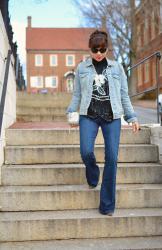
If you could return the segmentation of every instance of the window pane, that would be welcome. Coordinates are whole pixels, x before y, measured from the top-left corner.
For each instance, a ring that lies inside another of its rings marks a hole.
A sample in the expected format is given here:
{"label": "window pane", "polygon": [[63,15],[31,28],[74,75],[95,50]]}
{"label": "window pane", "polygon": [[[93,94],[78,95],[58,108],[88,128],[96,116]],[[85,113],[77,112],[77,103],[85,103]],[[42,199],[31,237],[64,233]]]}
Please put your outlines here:
{"label": "window pane", "polygon": [[43,88],[43,77],[41,76],[33,76],[35,77],[30,77],[30,86],[36,88]]}
{"label": "window pane", "polygon": [[57,76],[48,76],[50,77],[46,77],[45,80],[45,86],[51,88],[57,88],[58,84],[58,80]]}
{"label": "window pane", "polygon": [[67,92],[73,92],[74,80],[73,78],[68,78],[66,82],[67,82]]}
{"label": "window pane", "polygon": [[42,66],[43,64],[43,56],[41,55],[35,55],[35,66]]}
{"label": "window pane", "polygon": [[50,55],[50,66],[57,66],[57,55]]}
{"label": "window pane", "polygon": [[67,55],[66,58],[66,65],[69,66],[75,66],[75,59],[74,55]]}
{"label": "window pane", "polygon": [[144,71],[145,69],[144,74],[144,81],[147,82],[149,81],[149,62],[145,62],[144,67]]}
{"label": "window pane", "polygon": [[138,86],[141,86],[142,84],[142,68],[140,64],[137,69],[138,71]]}

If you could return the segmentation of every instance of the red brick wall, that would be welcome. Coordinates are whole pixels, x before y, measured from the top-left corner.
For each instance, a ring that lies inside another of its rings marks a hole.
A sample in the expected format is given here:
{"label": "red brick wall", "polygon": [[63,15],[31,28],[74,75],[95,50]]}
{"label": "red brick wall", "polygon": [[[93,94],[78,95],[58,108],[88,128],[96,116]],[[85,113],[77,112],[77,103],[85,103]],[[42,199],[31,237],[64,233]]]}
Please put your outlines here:
{"label": "red brick wall", "polygon": [[[151,55],[152,54],[157,51],[161,51],[162,54],[162,33],[159,33],[159,22],[157,22],[157,15],[158,13],[155,14],[156,21],[155,28],[156,35],[154,39],[151,40],[152,31],[151,20],[149,20],[148,33],[148,43],[146,44],[144,44],[144,22],[145,18],[144,17],[143,8],[149,7],[148,6],[150,2],[151,4],[151,0],[147,0],[143,6],[139,8],[139,9],[136,14],[136,23],[137,27],[139,24],[141,27],[141,31],[140,38],[142,42],[140,48],[138,48],[136,55],[136,63]],[[142,66],[141,78],[143,79],[142,84],[143,85],[137,86],[137,92],[145,90],[153,86],[155,86],[155,82],[156,83],[154,79],[155,69],[153,65],[155,62],[155,57],[152,57],[154,58],[148,60],[148,61],[150,65],[149,79],[146,83],[144,80],[145,75],[144,70],[144,63]],[[159,82],[162,88],[162,76],[159,75]],[[157,5],[158,1],[154,1],[154,3],[156,3]],[[160,68],[159,66],[159,70],[160,72]]]}
{"label": "red brick wall", "polygon": [[[76,67],[78,63],[82,60],[83,60],[83,56],[88,54],[88,51],[77,51],[79,52],[69,51],[64,52],[58,51],[48,51],[50,52],[42,51],[28,51],[27,54],[27,91],[31,93],[32,89],[30,86],[30,77],[33,76],[43,76],[44,79],[47,76],[54,76],[52,75],[58,76],[58,88],[53,88],[47,89],[51,92],[57,92],[66,91],[66,84],[64,76],[65,73],[69,71],[75,70]],[[66,55],[69,54],[75,55],[75,66],[66,66]],[[37,54],[42,54],[43,56],[43,66],[35,66],[35,55]],[[58,66],[50,66],[50,55],[55,53],[58,57]]]}

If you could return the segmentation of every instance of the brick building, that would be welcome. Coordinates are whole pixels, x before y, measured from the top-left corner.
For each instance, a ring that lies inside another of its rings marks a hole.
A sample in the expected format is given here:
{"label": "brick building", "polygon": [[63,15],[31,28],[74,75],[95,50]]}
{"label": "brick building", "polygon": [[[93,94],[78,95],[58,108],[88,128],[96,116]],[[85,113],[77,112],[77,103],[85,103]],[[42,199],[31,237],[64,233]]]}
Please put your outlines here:
{"label": "brick building", "polygon": [[[162,54],[162,1],[145,0],[140,2],[141,3],[137,9],[135,15],[136,15],[137,33],[137,52],[136,56],[137,62],[141,61],[141,60],[155,52],[159,50]],[[142,91],[150,87],[155,86],[156,82],[156,60],[154,56],[153,58],[148,60],[137,68],[137,79],[138,77],[137,86],[137,92]],[[159,82],[162,89],[162,58],[159,64]]]}
{"label": "brick building", "polygon": [[73,89],[74,72],[77,65],[80,61],[89,56],[88,47],[88,40],[90,33],[92,33],[94,29],[90,28],[33,28],[31,24],[31,17],[28,17],[28,26],[26,29],[26,41],[27,63],[27,92],[64,92],[71,92]]}

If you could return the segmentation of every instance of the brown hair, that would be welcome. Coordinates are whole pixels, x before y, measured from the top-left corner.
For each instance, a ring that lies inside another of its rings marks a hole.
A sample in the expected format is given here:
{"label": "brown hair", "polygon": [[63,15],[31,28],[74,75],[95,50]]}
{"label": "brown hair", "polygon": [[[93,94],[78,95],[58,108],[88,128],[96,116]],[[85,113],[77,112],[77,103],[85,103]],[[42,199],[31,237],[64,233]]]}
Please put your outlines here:
{"label": "brown hair", "polygon": [[103,48],[108,47],[108,37],[106,32],[101,30],[96,30],[90,35],[89,42],[89,48],[99,48],[99,47]]}

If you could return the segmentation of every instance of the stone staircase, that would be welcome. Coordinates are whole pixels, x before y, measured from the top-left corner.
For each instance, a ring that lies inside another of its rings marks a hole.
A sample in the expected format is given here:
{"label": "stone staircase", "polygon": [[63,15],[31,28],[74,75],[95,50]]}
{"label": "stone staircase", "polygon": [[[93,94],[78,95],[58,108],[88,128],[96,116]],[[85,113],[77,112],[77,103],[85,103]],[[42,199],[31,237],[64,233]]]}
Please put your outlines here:
{"label": "stone staircase", "polygon": [[23,121],[28,122],[33,121],[31,122],[44,121],[56,121],[54,122],[61,121],[66,121],[66,117],[65,113],[66,109],[70,102],[71,98],[71,94],[62,92],[63,93],[59,93],[49,94],[51,93],[45,94],[41,94],[39,93],[35,94],[23,92],[17,92],[17,110],[16,108],[17,116],[17,121]]}
{"label": "stone staircase", "polygon": [[[162,249],[162,166],[159,162],[158,155],[158,147],[150,143],[150,128],[143,125],[141,131],[137,134],[133,134],[131,128],[122,128],[118,161],[117,184],[117,196],[116,209],[113,217],[99,214],[98,210],[100,185],[95,189],[89,189],[85,179],[84,167],[81,161],[79,150],[79,133],[78,129],[71,129],[66,128],[58,129],[41,128],[37,129],[25,128],[27,129],[8,129],[6,132],[7,144],[5,148],[5,163],[2,169],[2,185],[0,189],[0,203],[1,207],[0,220],[0,238],[1,242],[0,249],[5,250],[24,250],[28,249],[37,250],[45,249],[50,250],[88,250],[93,249],[97,250],[128,249]],[[100,183],[102,176],[104,155],[103,154],[103,140],[101,131],[99,131],[95,149],[97,160],[100,166]]]}

